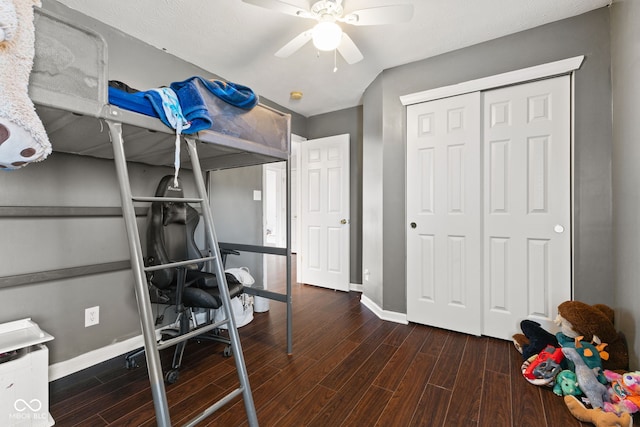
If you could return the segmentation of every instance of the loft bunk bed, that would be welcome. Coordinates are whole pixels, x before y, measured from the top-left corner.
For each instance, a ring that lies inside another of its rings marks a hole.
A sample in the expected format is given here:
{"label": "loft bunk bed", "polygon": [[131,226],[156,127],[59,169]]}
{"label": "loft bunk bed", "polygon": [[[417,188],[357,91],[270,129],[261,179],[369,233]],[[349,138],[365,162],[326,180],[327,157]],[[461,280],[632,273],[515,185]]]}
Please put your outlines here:
{"label": "loft bunk bed", "polygon": [[[153,197],[132,197],[126,162],[135,162],[157,166],[175,167],[176,131],[157,118],[110,104],[108,94],[106,41],[92,31],[69,22],[49,12],[36,9],[35,18],[36,35],[34,65],[29,86],[29,94],[43,123],[54,151],[114,160],[121,190],[123,215],[130,242],[131,264],[136,282],[136,290],[158,425],[171,425],[157,351],[149,357],[150,347],[155,346],[155,333],[146,286],[146,279],[139,237],[135,222],[136,210],[154,201]],[[232,249],[249,252],[287,256],[286,294],[246,287],[244,292],[286,303],[287,352],[292,353],[290,221],[287,221],[287,248],[280,248],[217,242],[203,177],[209,171],[290,160],[290,116],[260,104],[247,111],[213,97],[207,98],[207,108],[213,122],[210,128],[183,136],[188,149],[180,152],[180,166],[192,170],[199,198],[183,200],[201,203],[201,213],[205,221],[205,240],[212,255],[209,260],[221,286],[224,276],[219,249]],[[243,394],[250,426],[257,425],[251,394],[247,395],[248,381],[242,355],[235,354],[242,360],[242,366],[238,366],[241,387],[206,410],[188,425],[195,424],[238,395]],[[225,307],[230,335],[237,335],[230,307]],[[220,291],[223,301],[230,298],[226,289]],[[287,206],[290,206],[290,194],[287,190]],[[170,339],[165,348],[173,343]]]}

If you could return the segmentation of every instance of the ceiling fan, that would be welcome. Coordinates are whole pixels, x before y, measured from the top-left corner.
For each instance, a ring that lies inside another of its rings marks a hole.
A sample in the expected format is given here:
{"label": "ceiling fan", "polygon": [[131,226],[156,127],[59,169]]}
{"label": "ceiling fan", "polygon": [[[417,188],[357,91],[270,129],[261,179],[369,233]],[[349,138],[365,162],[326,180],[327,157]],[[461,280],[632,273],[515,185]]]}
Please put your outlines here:
{"label": "ceiling fan", "polygon": [[402,4],[381,6],[357,10],[345,13],[342,4],[344,0],[319,0],[310,5],[308,0],[291,0],[306,7],[302,7],[279,0],[241,0],[246,3],[294,16],[316,20],[317,24],[312,28],[301,33],[277,51],[275,55],[282,58],[288,57],[304,46],[308,42],[312,39],[316,49],[324,51],[338,51],[348,64],[354,64],[363,59],[363,55],[350,37],[343,32],[338,22],[357,26],[390,24],[406,22],[413,17],[413,4]]}

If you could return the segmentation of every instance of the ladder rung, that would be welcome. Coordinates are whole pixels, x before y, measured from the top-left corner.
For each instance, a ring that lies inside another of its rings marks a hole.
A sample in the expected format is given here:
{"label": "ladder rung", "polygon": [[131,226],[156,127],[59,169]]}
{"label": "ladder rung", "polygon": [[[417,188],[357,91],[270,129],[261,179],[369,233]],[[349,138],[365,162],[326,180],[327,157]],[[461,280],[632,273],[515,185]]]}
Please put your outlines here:
{"label": "ladder rung", "polygon": [[192,198],[170,197],[154,197],[136,196],[132,196],[132,201],[151,202],[167,202],[190,203],[199,203],[203,202],[203,198]]}
{"label": "ladder rung", "polygon": [[144,271],[155,271],[163,269],[183,266],[192,264],[196,264],[216,259],[216,256],[211,256],[207,257],[181,261],[144,267]]}
{"label": "ladder rung", "polygon": [[241,387],[234,390],[223,397],[194,418],[186,423],[184,426],[187,427],[191,427],[196,425],[203,420],[231,401],[236,397],[243,393],[244,389]]}

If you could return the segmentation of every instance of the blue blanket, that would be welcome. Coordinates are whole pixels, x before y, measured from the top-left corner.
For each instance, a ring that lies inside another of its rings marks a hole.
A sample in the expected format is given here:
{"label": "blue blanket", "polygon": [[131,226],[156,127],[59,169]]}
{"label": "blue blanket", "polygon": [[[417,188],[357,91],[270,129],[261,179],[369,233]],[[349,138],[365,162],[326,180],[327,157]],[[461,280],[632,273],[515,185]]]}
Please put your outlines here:
{"label": "blue blanket", "polygon": [[[247,110],[253,108],[258,102],[258,98],[250,88],[230,82],[210,81],[201,77],[195,76],[181,82],[174,82],[169,87],[176,92],[183,115],[191,125],[181,132],[185,134],[192,134],[211,127],[213,122],[203,98],[195,82],[197,80],[215,96],[234,106]],[[109,86],[109,103],[125,109],[158,118],[167,126],[172,127],[165,114],[159,94],[153,90],[131,93]]]}
{"label": "blue blanket", "polygon": [[[125,109],[158,118],[166,125],[172,128],[162,106],[162,100],[157,92],[152,90],[133,93],[129,93],[109,86],[109,103]],[[188,97],[184,94],[189,92],[192,85],[188,85],[180,91],[176,93],[180,102],[183,115],[190,124],[190,126],[181,132],[185,134],[192,134],[211,127],[212,122],[205,104],[201,96],[199,101],[190,93]]]}
{"label": "blue blanket", "polygon": [[[184,81],[171,83],[170,87],[180,95],[181,92],[185,91],[184,95],[186,103],[194,102],[190,99],[193,91],[197,92],[197,96],[202,99],[194,84],[194,80],[198,80],[202,85],[214,95],[232,105],[247,110],[252,109],[258,102],[258,98],[254,92],[249,88],[245,86],[231,82],[211,81],[198,76],[194,76]],[[180,98],[181,104],[184,100]]]}

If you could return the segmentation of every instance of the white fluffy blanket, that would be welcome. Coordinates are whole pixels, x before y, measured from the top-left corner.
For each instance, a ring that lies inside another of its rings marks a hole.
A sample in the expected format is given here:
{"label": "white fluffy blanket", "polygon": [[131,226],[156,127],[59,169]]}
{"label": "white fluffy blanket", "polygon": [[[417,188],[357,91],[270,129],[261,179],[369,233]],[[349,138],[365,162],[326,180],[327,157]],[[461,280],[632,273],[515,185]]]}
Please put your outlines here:
{"label": "white fluffy blanket", "polygon": [[51,153],[51,146],[43,125],[28,94],[29,77],[32,69],[35,47],[34,6],[41,6],[40,0],[0,0],[0,169],[14,169],[19,168],[31,162],[43,160]]}

